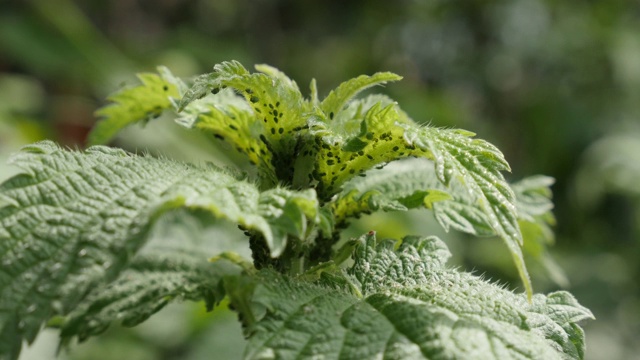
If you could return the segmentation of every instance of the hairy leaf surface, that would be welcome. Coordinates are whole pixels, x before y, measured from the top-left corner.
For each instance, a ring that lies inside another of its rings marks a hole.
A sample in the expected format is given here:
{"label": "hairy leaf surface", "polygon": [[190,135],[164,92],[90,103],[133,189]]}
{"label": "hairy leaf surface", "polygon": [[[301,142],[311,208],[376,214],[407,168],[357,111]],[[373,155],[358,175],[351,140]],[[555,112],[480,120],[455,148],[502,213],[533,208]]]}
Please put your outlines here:
{"label": "hairy leaf surface", "polygon": [[[324,277],[314,284],[281,276],[271,272],[263,272],[253,291],[254,310],[247,318],[254,319],[249,328],[251,336],[245,356],[249,359],[286,359],[309,358],[321,355],[326,358],[389,359],[579,359],[584,357],[584,334],[576,322],[594,317],[567,292],[535,295],[530,303],[525,295],[513,293],[473,275],[444,267],[444,263],[450,254],[444,243],[435,238],[406,237],[398,248],[395,241],[385,240],[377,243],[373,233],[360,238],[354,253],[354,264],[343,273]],[[349,285],[341,287],[340,277]]]}
{"label": "hairy leaf surface", "polygon": [[428,158],[434,160],[436,175],[443,184],[450,185],[453,180],[467,190],[475,207],[481,210],[488,217],[490,228],[503,239],[510,251],[527,292],[530,297],[533,291],[530,280],[523,258],[521,247],[523,243],[522,236],[519,227],[517,210],[515,204],[515,196],[500,171],[509,171],[510,167],[499,150],[491,144],[481,139],[473,139],[474,134],[467,131],[455,129],[441,129],[430,127],[415,127],[399,124],[405,128],[404,138],[410,144],[429,152]]}
{"label": "hairy leaf surface", "polygon": [[134,326],[142,322],[171,302],[178,300],[204,301],[206,308],[210,311],[216,303],[220,302],[225,295],[222,280],[224,276],[240,274],[240,267],[224,260],[209,262],[203,253],[170,248],[136,256],[129,267],[113,282],[93,289],[88,295],[65,319],[61,331],[62,343],[67,342],[76,335],[80,341],[103,332],[114,322],[118,322],[125,326]]}
{"label": "hairy leaf surface", "polygon": [[278,255],[285,248],[287,236],[304,237],[308,221],[318,222],[317,203],[314,190],[294,192],[278,188],[260,193],[254,184],[239,179],[213,167],[200,167],[163,159],[128,154],[120,150],[97,146],[83,152],[65,151],[49,141],[25,147],[12,161],[26,171],[0,185],[0,199],[3,206],[0,210],[0,256],[3,265],[0,274],[0,353],[18,353],[22,338],[32,342],[43,322],[55,314],[66,314],[95,286],[116,276],[143,243],[151,223],[163,212],[180,207],[207,210],[217,217],[227,219],[263,235],[273,255]]}
{"label": "hairy leaf surface", "polygon": [[[488,236],[498,234],[491,224],[491,217],[476,205],[476,196],[455,181],[446,186],[437,178],[436,171],[432,163],[423,159],[408,159],[390,164],[383,169],[368,172],[366,177],[355,179],[347,183],[332,206],[338,226],[350,218],[380,210],[387,211],[398,210],[402,211],[418,207],[424,207],[432,210],[436,219],[445,230],[453,229],[478,236]],[[559,267],[555,264],[546,250],[546,245],[553,243],[553,233],[549,226],[555,223],[551,210],[553,206],[550,200],[551,194],[549,187],[553,182],[552,178],[541,176],[534,176],[522,180],[512,185],[515,194],[518,222],[523,231],[525,252],[541,263],[547,270],[552,279],[561,285],[566,285],[566,279]]]}
{"label": "hairy leaf surface", "polygon": [[96,145],[107,143],[120,131],[127,126],[138,122],[147,121],[161,115],[164,110],[172,107],[172,99],[178,99],[185,90],[184,83],[172,75],[166,67],[158,67],[159,74],[147,73],[137,74],[142,84],[137,86],[123,89],[108,97],[112,103],[98,110],[95,114],[101,119],[92,130],[88,137],[89,144]]}

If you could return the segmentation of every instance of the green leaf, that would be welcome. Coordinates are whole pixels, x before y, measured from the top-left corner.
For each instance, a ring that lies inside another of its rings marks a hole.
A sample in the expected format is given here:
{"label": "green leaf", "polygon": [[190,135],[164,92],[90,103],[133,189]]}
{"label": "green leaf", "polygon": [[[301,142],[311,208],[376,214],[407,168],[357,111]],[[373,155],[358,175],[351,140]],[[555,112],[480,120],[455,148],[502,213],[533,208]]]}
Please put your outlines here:
{"label": "green leaf", "polygon": [[[295,166],[297,172],[309,172],[307,177],[318,182],[317,189],[321,199],[328,199],[340,190],[345,182],[375,166],[405,157],[423,155],[424,151],[408,145],[403,138],[404,130],[395,124],[401,122],[412,122],[397,106],[391,99],[383,96],[370,96],[364,99],[353,101],[336,115],[335,120],[330,121],[317,114],[308,121],[310,135],[314,137],[304,143]],[[315,164],[312,168],[304,167],[308,163]],[[304,180],[306,176],[297,176]]]}
{"label": "green leaf", "polygon": [[66,343],[77,335],[79,342],[103,332],[114,322],[118,322],[125,326],[134,326],[144,321],[172,301],[181,300],[204,301],[208,311],[212,310],[214,305],[220,302],[225,295],[222,280],[224,276],[240,274],[240,267],[222,259],[210,264],[202,252],[192,252],[171,248],[149,254],[142,254],[135,257],[129,267],[113,282],[93,289],[88,295],[64,320],[61,331],[61,342]]}
{"label": "green leaf", "polygon": [[[392,163],[383,169],[369,171],[366,177],[353,179],[345,185],[343,190],[331,204],[338,226],[343,225],[348,219],[380,210],[387,211],[403,211],[419,207],[425,207],[432,210],[436,219],[447,232],[451,228],[459,231],[480,236],[489,236],[498,234],[491,226],[491,217],[476,205],[476,197],[457,182],[452,182],[448,187],[437,179],[435,168],[432,163],[423,159],[407,159]],[[550,227],[555,222],[551,211],[553,205],[550,199],[551,193],[549,187],[553,182],[552,178],[541,176],[534,176],[522,180],[512,185],[516,198],[517,217],[524,239],[524,252],[540,263],[554,281],[561,286],[567,286],[566,277],[560,268],[553,260],[545,246],[553,242],[553,233]]]}
{"label": "green leaf", "polygon": [[449,187],[453,181],[468,191],[474,206],[480,209],[488,217],[490,228],[503,239],[511,253],[527,293],[530,297],[533,293],[529,276],[524,263],[521,247],[523,242],[518,222],[518,214],[515,204],[515,196],[512,190],[506,182],[501,172],[505,170],[510,171],[510,167],[499,150],[491,144],[481,139],[472,139],[473,133],[466,131],[454,129],[440,129],[432,127],[418,127],[405,124],[397,124],[405,129],[404,137],[408,144],[422,149],[427,152],[426,157],[434,160],[437,179]]}
{"label": "green leaf", "polygon": [[450,255],[446,245],[436,238],[406,237],[399,246],[394,240],[376,241],[374,233],[359,239],[353,255],[354,263],[345,272],[323,277],[314,283],[286,277],[264,270],[253,288],[245,284],[243,290],[253,292],[252,307],[246,307],[245,318],[254,319],[248,325],[249,343],[245,355],[247,359],[287,359],[310,358],[321,355],[326,358],[389,359],[502,359],[508,358],[529,359],[580,359],[584,357],[584,334],[577,322],[594,317],[590,311],[578,304],[570,294],[563,292],[534,296],[530,303],[524,294],[516,294],[476,276],[445,267],[444,263]]}
{"label": "green leaf", "polygon": [[552,211],[553,207],[551,187],[555,181],[553,178],[540,175],[525,178],[511,185],[515,195],[519,218],[519,225],[523,236],[525,253],[530,256],[541,265],[548,275],[550,279],[560,286],[565,288],[569,286],[569,281],[563,270],[555,261],[547,249],[547,245],[552,245],[555,241],[554,233],[551,227],[555,225],[556,221]]}
{"label": "green leaf", "polygon": [[[466,192],[459,194],[455,193],[439,182],[435,175],[433,164],[423,159],[406,159],[389,164],[383,169],[368,172],[366,177],[355,178],[347,183],[331,204],[337,224],[341,224],[351,217],[356,217],[363,213],[367,214],[378,210],[389,211],[403,211],[423,206],[432,209],[440,208],[440,202],[448,204],[456,201],[455,196],[465,195]],[[449,226],[449,223],[442,223],[446,230]]]}
{"label": "green leaf", "polygon": [[279,183],[272,163],[273,154],[269,146],[261,138],[266,131],[262,121],[258,120],[250,107],[230,90],[226,89],[213,96],[209,96],[205,100],[189,104],[176,121],[187,128],[200,130],[218,140],[228,142],[235,149],[246,156],[251,164],[258,166],[261,183],[266,187],[273,187]]}
{"label": "green leaf", "polygon": [[356,95],[360,92],[375,85],[382,85],[389,81],[398,81],[402,79],[401,76],[388,72],[380,72],[371,76],[363,75],[349,80],[342,83],[325,98],[320,105],[321,109],[328,118],[333,119],[336,114],[341,111],[344,105]]}
{"label": "green leaf", "polygon": [[18,354],[22,339],[32,342],[42,323],[54,315],[69,313],[91,289],[105,281],[114,279],[144,242],[149,227],[160,214],[175,208],[199,209],[263,234],[273,257],[283,252],[288,236],[303,237],[307,220],[313,223],[320,222],[314,190],[295,192],[277,188],[261,193],[254,184],[241,180],[214,167],[200,167],[163,159],[128,154],[121,150],[97,146],[83,152],[65,151],[49,141],[27,146],[12,159],[14,163],[24,169],[24,173],[11,178],[0,186],[0,197],[6,205],[0,209],[0,255],[3,265],[0,272],[0,350],[4,353]]}
{"label": "green leaf", "polygon": [[551,177],[540,175],[528,177],[512,184],[512,188],[515,194],[517,200],[516,204],[519,216],[524,220],[535,222],[535,218],[546,214],[550,214],[553,208],[552,195],[550,187],[554,184],[555,180]]}
{"label": "green leaf", "polygon": [[256,120],[264,123],[265,129],[264,135],[277,150],[285,150],[284,146],[294,129],[304,125],[303,111],[308,110],[303,108],[304,103],[303,98],[296,84],[276,69],[264,65],[258,66],[262,73],[249,73],[239,62],[226,62],[216,65],[213,73],[202,76],[196,79],[192,88],[188,90],[180,102],[179,107],[181,111],[190,103],[204,96],[210,91],[217,93],[221,88],[232,87],[239,95],[243,97],[254,111]]}
{"label": "green leaf", "polygon": [[[384,97],[371,96],[361,100],[353,101],[336,114],[336,120],[332,121],[319,112],[308,121],[311,138],[301,149],[295,167],[294,186],[305,187],[305,179],[310,183],[317,182],[316,188],[320,199],[327,201],[340,191],[342,186],[356,175],[366,176],[365,172],[375,166],[383,166],[388,162],[411,156],[434,160],[436,178],[449,188],[450,192],[468,192],[470,201],[463,204],[454,203],[436,210],[436,216],[446,228],[451,225],[464,231],[483,235],[495,233],[501,237],[509,248],[527,293],[530,297],[533,292],[528,273],[524,263],[521,247],[523,242],[519,226],[514,194],[500,172],[511,170],[503,155],[496,147],[481,139],[471,139],[475,134],[462,130],[418,126],[391,99]],[[443,198],[442,192],[432,192],[433,197],[428,202]],[[350,210],[334,207],[338,214],[338,222],[342,213]]]}
{"label": "green leaf", "polygon": [[[270,161],[274,168],[278,179],[285,183],[289,183],[293,173],[293,165],[291,160],[294,156],[296,146],[300,130],[306,126],[306,113],[310,110],[310,106],[303,98],[297,85],[277,69],[262,65],[256,66],[262,73],[250,73],[239,63],[234,61],[221,63],[215,66],[213,73],[204,75],[196,79],[191,89],[186,92],[179,104],[179,109],[183,110],[194,101],[203,97],[209,92],[217,93],[222,89],[228,87],[235,89],[236,93],[244,98],[253,111],[253,116],[248,118],[250,130],[245,130],[245,135],[249,134],[254,148],[258,151],[255,142],[261,142],[261,146],[267,148],[273,157],[263,161]],[[251,147],[241,146],[242,151],[250,151]],[[214,116],[215,122],[220,116]]]}
{"label": "green leaf", "polygon": [[92,130],[88,137],[88,143],[93,145],[104,144],[110,141],[120,130],[134,123],[147,121],[161,115],[164,110],[172,107],[172,99],[178,99],[185,90],[185,85],[178,79],[173,76],[166,67],[158,67],[159,75],[151,73],[137,74],[142,84],[137,86],[123,89],[109,96],[108,100],[112,103],[96,111],[95,115],[101,119]]}
{"label": "green leaf", "polygon": [[193,85],[184,93],[182,98],[180,99],[178,109],[181,111],[185,109],[187,105],[196,100],[203,98],[210,91],[216,92],[216,90],[220,91],[220,87],[218,78],[222,79],[238,77],[249,75],[249,73],[242,64],[235,60],[233,61],[227,61],[214,65],[214,72],[198,76],[194,81]]}

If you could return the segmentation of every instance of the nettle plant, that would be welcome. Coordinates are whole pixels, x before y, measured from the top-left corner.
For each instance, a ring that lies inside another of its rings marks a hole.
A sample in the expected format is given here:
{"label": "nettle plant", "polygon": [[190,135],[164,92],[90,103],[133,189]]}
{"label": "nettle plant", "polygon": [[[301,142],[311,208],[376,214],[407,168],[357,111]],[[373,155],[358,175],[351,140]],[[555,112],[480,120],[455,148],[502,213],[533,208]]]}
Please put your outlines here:
{"label": "nettle plant", "polygon": [[[0,357],[16,359],[24,342],[31,343],[43,326],[60,328],[61,346],[102,333],[114,321],[130,327],[139,324],[170,302],[180,300],[204,301],[208,311],[225,299],[238,314],[248,341],[245,353],[247,359],[299,359],[527,358],[531,359],[584,358],[584,332],[576,323],[593,315],[565,291],[534,295],[523,259],[523,232],[533,255],[543,254],[551,223],[550,178],[537,176],[509,186],[500,172],[510,169],[499,149],[466,131],[418,125],[386,95],[355,96],[363,89],[401,79],[392,72],[361,76],[343,83],[320,102],[314,81],[310,87],[310,98],[304,98],[296,83],[275,68],[259,64],[253,74],[234,61],[216,65],[213,72],[196,78],[190,87],[162,67],[157,74],[142,74],[140,85],[117,92],[97,114],[102,118],[90,135],[91,147],[83,151],[66,150],[49,141],[26,146],[11,160],[24,171],[0,185]],[[377,239],[374,230],[354,240],[339,237],[352,219],[377,211],[403,211],[419,207],[430,209],[442,227],[480,236],[497,235],[507,245],[526,291],[517,294],[480,277],[445,266],[450,254],[444,242],[433,236],[407,236],[400,240]],[[229,143],[255,166],[253,173],[178,162],[101,146],[125,126],[154,118],[165,112],[175,113],[177,124],[201,131],[214,140]],[[184,238],[161,244],[146,241],[153,225],[162,214],[182,208],[235,222],[248,238],[252,261],[230,251],[210,255]]]}

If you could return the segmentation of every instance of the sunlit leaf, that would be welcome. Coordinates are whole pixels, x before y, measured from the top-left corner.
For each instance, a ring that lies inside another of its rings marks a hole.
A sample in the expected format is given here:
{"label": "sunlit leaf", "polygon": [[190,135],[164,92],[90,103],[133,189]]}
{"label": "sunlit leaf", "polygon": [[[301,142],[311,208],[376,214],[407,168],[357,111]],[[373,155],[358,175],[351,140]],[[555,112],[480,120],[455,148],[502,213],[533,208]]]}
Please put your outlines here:
{"label": "sunlit leaf", "polygon": [[252,306],[244,307],[250,337],[245,359],[294,359],[321,356],[329,358],[388,359],[503,359],[507,358],[530,359],[580,359],[584,357],[584,334],[577,322],[594,316],[566,292],[537,295],[529,302],[525,294],[516,294],[476,276],[444,267],[449,254],[445,244],[435,238],[406,237],[398,248],[394,240],[386,240],[376,243],[375,235],[371,234],[360,238],[353,254],[354,264],[345,272],[323,277],[315,284],[264,271],[253,287],[245,284],[242,291],[253,293]]}
{"label": "sunlit leaf", "polygon": [[142,84],[136,86],[123,89],[107,97],[111,103],[99,109],[95,113],[100,119],[88,136],[88,143],[93,145],[104,144],[108,142],[120,131],[127,126],[159,117],[163,111],[172,107],[171,99],[177,99],[186,91],[184,83],[180,80],[174,77],[166,67],[158,67],[159,75],[151,73],[137,74]]}
{"label": "sunlit leaf", "polygon": [[289,236],[303,237],[307,221],[314,223],[319,220],[315,193],[311,190],[296,192],[277,188],[260,193],[255,185],[232,176],[214,167],[200,167],[148,156],[135,156],[116,149],[93,147],[84,152],[65,151],[49,141],[27,146],[13,158],[14,163],[24,169],[24,173],[11,178],[0,186],[0,196],[6,205],[0,209],[0,255],[3,265],[0,272],[0,349],[11,354],[20,347],[22,338],[31,343],[43,322],[56,314],[64,314],[73,309],[91,288],[117,276],[144,241],[150,225],[162,213],[175,208],[201,209],[262,234],[274,257],[282,252]]}
{"label": "sunlit leaf", "polygon": [[391,81],[398,81],[402,79],[401,76],[388,72],[380,72],[371,76],[363,75],[349,80],[342,83],[325,98],[320,105],[320,107],[327,117],[332,120],[337,113],[341,111],[344,105],[356,95],[360,92],[375,85],[381,85]]}

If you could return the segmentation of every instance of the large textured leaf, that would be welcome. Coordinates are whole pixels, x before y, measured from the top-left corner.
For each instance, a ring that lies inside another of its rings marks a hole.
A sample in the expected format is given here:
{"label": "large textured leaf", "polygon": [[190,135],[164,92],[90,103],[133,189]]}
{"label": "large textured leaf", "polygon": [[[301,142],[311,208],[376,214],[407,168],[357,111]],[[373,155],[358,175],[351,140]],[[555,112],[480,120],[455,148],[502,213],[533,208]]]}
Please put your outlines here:
{"label": "large textured leaf", "polygon": [[373,233],[359,239],[354,251],[354,264],[342,275],[338,273],[323,277],[315,284],[266,272],[262,273],[261,281],[253,286],[242,284],[241,290],[253,293],[254,306],[244,318],[248,320],[250,339],[246,354],[247,359],[293,359],[318,357],[334,359],[579,359],[584,357],[584,334],[576,322],[594,317],[567,292],[557,292],[547,295],[535,295],[530,303],[525,295],[513,293],[473,275],[446,268],[444,264],[449,255],[446,245],[436,238],[406,237],[396,251],[396,241],[388,240],[377,243]]}
{"label": "large textured leaf", "polygon": [[207,310],[211,310],[216,303],[220,302],[225,295],[222,280],[224,276],[240,274],[241,268],[225,260],[221,260],[211,263],[202,252],[186,251],[182,249],[171,248],[146,254],[142,254],[134,258],[130,266],[113,282],[93,289],[84,301],[74,308],[62,325],[61,337],[64,343],[75,336],[81,341],[105,331],[111,323],[118,322],[125,326],[134,326],[144,321],[172,301],[181,300],[204,301]]}
{"label": "large textured leaf", "polygon": [[227,219],[262,234],[275,257],[285,248],[287,235],[303,237],[308,221],[318,221],[317,202],[313,190],[293,192],[278,188],[260,193],[254,184],[239,179],[213,167],[200,167],[147,156],[134,156],[119,150],[102,147],[93,147],[84,152],[65,151],[49,141],[25,147],[12,161],[26,172],[10,179],[0,186],[0,255],[3,265],[0,271],[0,354],[17,354],[23,338],[32,342],[43,322],[55,314],[64,314],[70,310],[95,286],[107,279],[113,279],[143,243],[150,224],[164,211],[181,207],[206,210],[217,217]]}
{"label": "large textured leaf", "polygon": [[[136,255],[126,270],[122,272],[114,282],[102,285],[92,289],[88,296],[61,321],[57,319],[52,323],[61,325],[61,344],[66,345],[76,336],[80,342],[88,337],[99,334],[113,323],[119,323],[125,326],[134,326],[145,320],[171,302],[188,300],[203,301],[208,311],[224,297],[223,276],[238,275],[243,267],[253,267],[236,252],[240,252],[250,259],[247,244],[240,241],[232,226],[222,226],[206,212],[195,212],[182,209],[164,214],[153,227],[144,246]],[[211,254],[229,254],[215,258],[210,259]],[[231,263],[227,258],[234,259]]]}
{"label": "large textured leaf", "polygon": [[185,90],[185,85],[178,79],[173,76],[166,67],[158,67],[159,75],[151,73],[137,74],[142,84],[137,86],[123,89],[108,97],[112,103],[96,111],[96,115],[101,119],[92,130],[88,137],[89,144],[105,144],[110,140],[121,130],[127,126],[137,122],[146,121],[160,116],[163,111],[172,107],[171,99],[178,99]]}

